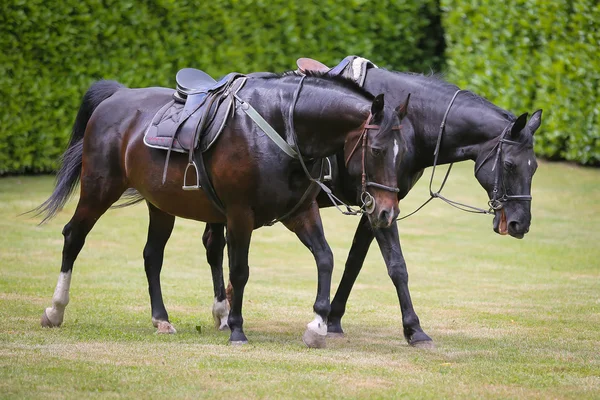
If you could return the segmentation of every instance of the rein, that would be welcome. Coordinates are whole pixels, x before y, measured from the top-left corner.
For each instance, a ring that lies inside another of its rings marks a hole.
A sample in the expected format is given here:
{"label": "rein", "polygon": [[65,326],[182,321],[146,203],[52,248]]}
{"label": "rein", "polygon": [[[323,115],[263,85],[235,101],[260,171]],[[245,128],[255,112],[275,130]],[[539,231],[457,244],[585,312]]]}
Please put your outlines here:
{"label": "rein", "polygon": [[[432,188],[433,181],[437,164],[442,137],[445,130],[446,121],[450,110],[458,94],[466,90],[457,90],[449,103],[442,120],[434,153],[434,159],[432,173],[430,178],[429,187],[430,197],[420,206],[412,212],[407,215],[397,219],[399,221],[407,218],[415,214],[428,204],[433,198],[438,198],[450,205],[462,211],[473,213],[494,215],[496,210],[501,209],[506,201],[532,201],[531,195],[508,195],[504,187],[504,194],[498,198],[499,183],[501,172],[500,167],[496,172],[492,196],[492,199],[488,202],[489,208],[488,210],[472,206],[449,199],[440,194],[446,183],[454,163],[450,163],[442,182],[438,190],[434,192]],[[475,175],[496,150],[496,155],[492,171],[496,170],[501,155],[503,143],[508,144],[519,145],[520,143],[506,139],[505,136],[512,126],[512,122],[507,125],[499,136],[499,140],[484,159],[475,170]]]}

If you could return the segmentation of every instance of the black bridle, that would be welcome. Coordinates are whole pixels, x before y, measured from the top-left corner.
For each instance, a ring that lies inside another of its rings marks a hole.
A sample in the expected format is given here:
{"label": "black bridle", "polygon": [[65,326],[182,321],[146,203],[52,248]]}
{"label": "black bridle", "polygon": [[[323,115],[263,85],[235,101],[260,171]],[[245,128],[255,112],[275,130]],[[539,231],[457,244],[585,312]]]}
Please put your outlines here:
{"label": "black bridle", "polygon": [[[522,144],[505,138],[515,122],[510,122],[503,130],[499,137],[498,141],[480,164],[476,167],[475,176],[488,159],[496,152],[496,155],[492,171],[496,171],[491,200],[488,201],[489,209],[487,210],[451,200],[441,195],[441,192],[446,183],[453,165],[453,162],[449,166],[438,190],[434,192],[432,186],[438,159],[441,142],[445,127],[448,114],[458,94],[465,90],[457,90],[449,103],[442,120],[434,153],[434,159],[431,177],[429,184],[430,198],[415,210],[407,215],[397,219],[397,221],[410,217],[419,211],[433,199],[438,198],[450,205],[460,210],[473,213],[494,215],[496,210],[502,209],[507,201],[532,201],[532,195],[508,195],[504,185],[503,172],[503,168],[497,168],[502,155],[502,144],[520,145]],[[498,196],[501,181],[502,185],[503,194]]]}
{"label": "black bridle", "polygon": [[[504,183],[503,168],[499,167],[499,163],[502,155],[502,150],[503,144],[516,145],[521,145],[521,143],[506,139],[506,136],[512,127],[512,122],[504,130],[500,136],[498,141],[488,154],[476,168],[475,171],[475,176],[485,163],[492,155],[495,150],[496,154],[494,164],[492,168],[492,172],[496,171],[491,199],[488,203],[490,210],[498,210],[502,208],[507,201],[532,201],[532,195],[508,195]],[[501,196],[499,196],[499,189],[502,188],[503,192]],[[503,184],[500,186],[500,182]]]}

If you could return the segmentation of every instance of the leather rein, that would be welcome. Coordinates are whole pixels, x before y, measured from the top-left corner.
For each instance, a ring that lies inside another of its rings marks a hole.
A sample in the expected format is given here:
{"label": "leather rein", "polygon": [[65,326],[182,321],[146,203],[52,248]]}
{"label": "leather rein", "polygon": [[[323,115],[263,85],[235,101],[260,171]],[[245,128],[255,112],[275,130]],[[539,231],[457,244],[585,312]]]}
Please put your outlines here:
{"label": "leather rein", "polygon": [[[504,186],[502,168],[497,168],[501,157],[503,144],[520,145],[520,143],[505,138],[515,122],[510,122],[503,130],[499,137],[498,141],[480,164],[476,167],[475,176],[488,159],[496,152],[496,154],[492,171],[496,171],[492,195],[492,199],[488,201],[489,209],[487,210],[451,200],[440,194],[446,183],[454,163],[450,163],[442,182],[438,190],[434,192],[432,188],[442,137],[445,130],[446,121],[450,110],[458,94],[466,90],[457,90],[449,103],[442,120],[434,153],[434,159],[432,172],[429,184],[430,198],[415,210],[407,215],[397,219],[399,221],[409,217],[418,212],[434,198],[439,198],[448,204],[460,210],[473,213],[494,215],[496,210],[502,209],[507,201],[532,201],[532,195],[508,195]],[[502,188],[504,193],[499,198],[500,180],[502,180]]]}

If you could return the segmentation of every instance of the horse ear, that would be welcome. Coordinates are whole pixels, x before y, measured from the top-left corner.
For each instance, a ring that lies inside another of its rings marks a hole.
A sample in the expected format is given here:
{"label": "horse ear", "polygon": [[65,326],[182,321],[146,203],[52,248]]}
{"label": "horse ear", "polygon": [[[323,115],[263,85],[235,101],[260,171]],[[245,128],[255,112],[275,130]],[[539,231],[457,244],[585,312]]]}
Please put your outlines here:
{"label": "horse ear", "polygon": [[534,134],[536,130],[540,127],[541,124],[542,110],[541,108],[533,113],[531,118],[527,124],[527,126],[529,129],[532,135]]}
{"label": "horse ear", "polygon": [[407,114],[408,107],[410,99],[411,94],[409,92],[406,99],[401,105],[399,105],[395,110],[398,115],[399,120],[401,121]]}
{"label": "horse ear", "polygon": [[511,129],[511,136],[515,137],[518,136],[521,131],[526,125],[527,121],[528,113],[523,113],[516,119]]}
{"label": "horse ear", "polygon": [[384,93],[377,95],[373,101],[371,109],[371,115],[375,115],[383,111],[384,105]]}

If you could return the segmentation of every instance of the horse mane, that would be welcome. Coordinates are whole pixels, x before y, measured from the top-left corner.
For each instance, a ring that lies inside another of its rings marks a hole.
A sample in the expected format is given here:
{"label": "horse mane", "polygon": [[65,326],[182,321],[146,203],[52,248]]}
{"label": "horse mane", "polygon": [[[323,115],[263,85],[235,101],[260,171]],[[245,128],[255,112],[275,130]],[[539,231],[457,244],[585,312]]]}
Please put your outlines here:
{"label": "horse mane", "polygon": [[[426,90],[436,89],[439,92],[444,94],[444,96],[451,95],[455,92],[460,89],[458,86],[445,80],[445,74],[438,72],[432,71],[428,74],[409,72],[404,72],[382,69],[397,75],[408,77],[414,80]],[[488,100],[484,97],[469,90],[466,90],[460,94],[461,97],[465,96],[469,99],[495,111],[509,121],[513,121],[517,118],[514,114],[496,105]]]}
{"label": "horse mane", "polygon": [[[330,75],[326,72],[308,70],[303,74],[309,77],[313,77],[332,82],[349,90],[356,94],[366,98],[367,99],[372,101],[374,99],[374,95],[365,89],[352,79],[337,75]],[[263,79],[284,79],[288,77],[298,77],[300,76],[296,70],[290,70],[279,74],[275,73],[268,76],[260,77]]]}

